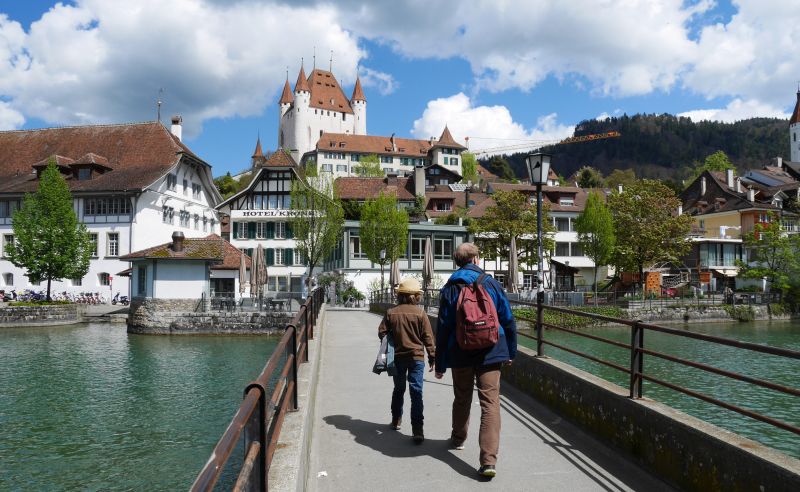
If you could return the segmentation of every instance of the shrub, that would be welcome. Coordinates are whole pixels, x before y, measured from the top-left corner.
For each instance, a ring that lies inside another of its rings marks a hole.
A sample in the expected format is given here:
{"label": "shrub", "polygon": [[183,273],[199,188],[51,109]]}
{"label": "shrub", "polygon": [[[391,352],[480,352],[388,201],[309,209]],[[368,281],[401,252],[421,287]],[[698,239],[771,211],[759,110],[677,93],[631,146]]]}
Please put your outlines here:
{"label": "shrub", "polygon": [[[604,321],[582,316],[575,314],[569,314],[545,310],[543,322],[571,329],[583,328],[601,325],[605,323]],[[593,306],[589,307],[581,307],[572,309],[576,311],[595,314],[622,319],[626,319],[626,312],[622,309],[615,306]],[[536,319],[536,308],[518,308],[513,310],[515,318],[523,317],[532,320]]]}
{"label": "shrub", "polygon": [[729,316],[740,321],[753,321],[755,318],[755,312],[751,306],[747,305],[740,305],[736,306],[728,305],[724,305],[724,309],[725,309]]}

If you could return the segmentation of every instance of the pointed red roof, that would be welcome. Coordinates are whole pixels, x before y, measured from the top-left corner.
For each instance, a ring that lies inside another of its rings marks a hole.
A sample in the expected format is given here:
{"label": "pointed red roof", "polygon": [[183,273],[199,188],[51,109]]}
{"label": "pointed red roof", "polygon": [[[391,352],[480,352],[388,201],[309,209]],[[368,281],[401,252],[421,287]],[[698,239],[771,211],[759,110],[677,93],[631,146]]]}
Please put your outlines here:
{"label": "pointed red roof", "polygon": [[466,147],[460,144],[455,141],[446,125],[444,129],[442,134],[438,140],[434,145],[435,146],[455,148],[466,150]]}
{"label": "pointed red roof", "polygon": [[304,69],[301,65],[301,68],[295,87],[294,91],[296,92],[303,91],[310,92],[310,90],[306,75],[305,74]]}
{"label": "pointed red roof", "polygon": [[797,93],[797,100],[792,116],[790,120],[790,125],[797,123],[800,123],[800,89]]}
{"label": "pointed red roof", "polygon": [[362,88],[359,76],[357,78],[351,99],[351,101],[362,101],[366,102],[366,100]]}
{"label": "pointed red roof", "polygon": [[280,100],[279,99],[279,104],[291,104],[294,100],[290,85],[287,78],[285,82]]}
{"label": "pointed red roof", "polygon": [[264,165],[268,167],[296,167],[296,163],[292,157],[287,151],[282,148],[278,148],[274,153],[273,152],[265,162]]}
{"label": "pointed red roof", "polygon": [[261,145],[260,140],[260,136],[257,140],[256,148],[252,157],[254,158],[259,157],[263,157],[263,154]]}

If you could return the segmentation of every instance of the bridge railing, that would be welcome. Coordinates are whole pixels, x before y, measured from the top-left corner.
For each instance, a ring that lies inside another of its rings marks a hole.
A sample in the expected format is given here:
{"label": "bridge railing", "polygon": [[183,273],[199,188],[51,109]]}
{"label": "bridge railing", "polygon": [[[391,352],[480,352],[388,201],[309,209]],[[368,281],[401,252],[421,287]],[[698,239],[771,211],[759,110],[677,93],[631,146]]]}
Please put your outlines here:
{"label": "bridge railing", "polygon": [[246,386],[243,400],[228,427],[215,447],[207,463],[200,472],[191,488],[192,492],[211,491],[225,470],[231,457],[243,437],[244,456],[233,490],[238,491],[267,491],[269,470],[279,437],[286,412],[299,410],[297,385],[298,365],[308,361],[308,341],[314,338],[314,330],[324,298],[323,289],[316,289],[307,298],[289,324],[258,378]]}
{"label": "bridge railing", "polygon": [[[518,334],[536,340],[537,356],[545,356],[544,345],[550,346],[628,374],[629,398],[641,398],[643,381],[650,382],[718,406],[787,431],[800,435],[800,428],[787,422],[756,412],[685,387],[645,372],[644,367],[645,355],[658,358],[711,373],[731,379],[755,385],[786,394],[800,397],[800,389],[726,370],[688,359],[646,348],[644,340],[646,331],[658,332],[672,336],[688,338],[719,345],[733,347],[745,351],[772,355],[796,360],[800,359],[800,351],[757,344],[635,321],[617,318],[537,303],[520,301],[512,301],[512,305],[531,307],[536,308],[536,319],[517,315],[516,319],[533,323],[536,335]],[[586,318],[611,323],[625,325],[630,328],[630,344],[613,340],[582,331],[544,322],[544,311]],[[546,337],[544,328],[566,333],[573,336],[586,338],[627,350],[630,356],[630,363],[627,367],[619,364],[553,341]]]}

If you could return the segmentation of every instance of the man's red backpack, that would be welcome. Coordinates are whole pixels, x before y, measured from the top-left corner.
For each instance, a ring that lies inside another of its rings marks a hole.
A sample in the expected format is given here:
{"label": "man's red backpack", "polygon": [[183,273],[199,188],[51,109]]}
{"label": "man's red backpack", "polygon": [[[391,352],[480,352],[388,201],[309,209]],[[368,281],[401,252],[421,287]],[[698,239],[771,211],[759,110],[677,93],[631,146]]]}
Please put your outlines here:
{"label": "man's red backpack", "polygon": [[473,350],[482,349],[494,346],[499,340],[499,323],[496,309],[492,299],[482,284],[486,276],[486,273],[480,275],[474,283],[464,285],[459,294],[456,307],[456,336],[459,347],[464,350]]}

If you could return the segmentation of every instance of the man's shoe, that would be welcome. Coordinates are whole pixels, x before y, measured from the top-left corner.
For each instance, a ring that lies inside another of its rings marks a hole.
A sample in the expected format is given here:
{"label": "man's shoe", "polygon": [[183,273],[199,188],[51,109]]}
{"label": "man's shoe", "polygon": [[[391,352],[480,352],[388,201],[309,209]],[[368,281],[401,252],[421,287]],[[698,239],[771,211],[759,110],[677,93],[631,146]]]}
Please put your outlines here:
{"label": "man's shoe", "polygon": [[494,466],[492,465],[482,465],[478,470],[478,474],[484,477],[489,478],[494,478],[496,475],[496,471]]}
{"label": "man's shoe", "polygon": [[461,441],[454,438],[451,438],[451,444],[454,450],[462,450],[466,447],[464,441]]}
{"label": "man's shoe", "polygon": [[423,428],[421,425],[412,425],[412,430],[413,438],[414,442],[420,443],[424,441],[424,437]]}
{"label": "man's shoe", "polygon": [[402,421],[402,420],[401,416],[397,418],[393,418],[391,423],[390,425],[392,429],[396,430],[400,430]]}

